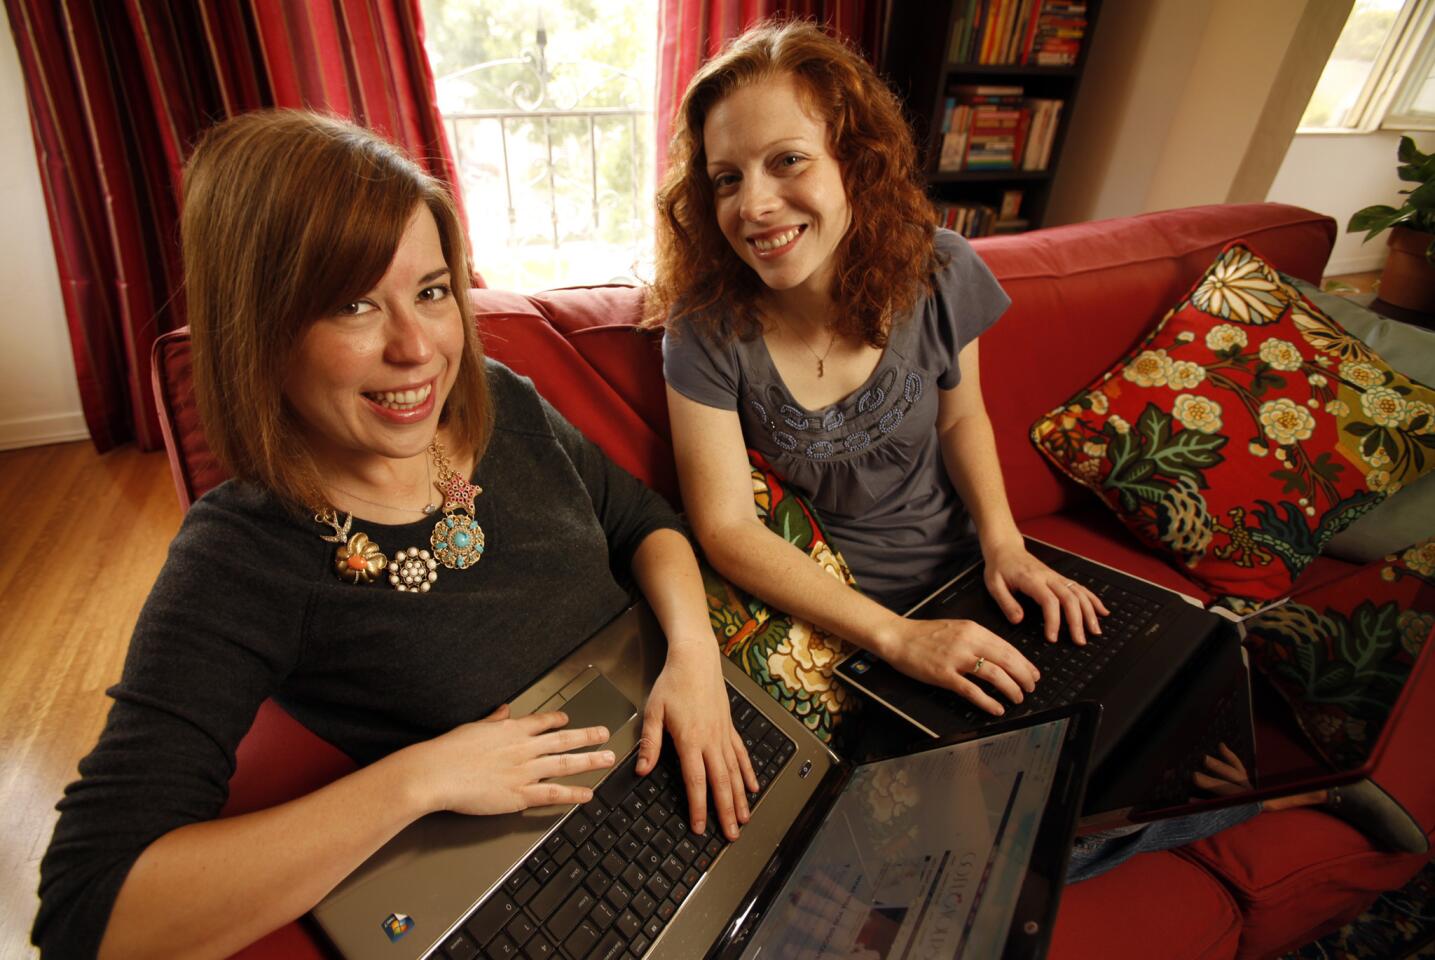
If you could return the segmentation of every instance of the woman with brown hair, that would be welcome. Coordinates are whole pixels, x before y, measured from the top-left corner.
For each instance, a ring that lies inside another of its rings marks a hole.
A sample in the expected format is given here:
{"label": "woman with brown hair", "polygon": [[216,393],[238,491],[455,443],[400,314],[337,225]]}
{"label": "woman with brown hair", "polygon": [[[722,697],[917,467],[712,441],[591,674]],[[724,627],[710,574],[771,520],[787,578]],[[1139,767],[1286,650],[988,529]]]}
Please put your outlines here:
{"label": "woman with brown hair", "polygon": [[[62,814],[43,864],[35,942],[53,956],[225,956],[312,908],[335,884],[405,825],[434,810],[489,814],[591,799],[591,791],[550,779],[613,764],[611,751],[570,752],[606,741],[604,728],[569,729],[561,712],[509,718],[505,702],[629,605],[628,574],[647,597],[670,642],[666,664],[645,709],[639,773],[654,767],[666,727],[683,767],[692,830],[704,830],[708,784],[720,826],[733,838],[757,781],[732,724],[695,559],[672,510],[578,433],[524,379],[483,356],[467,308],[469,269],[463,234],[449,194],[390,143],[349,123],[300,112],[256,112],[222,123],[204,136],[187,168],[182,233],[198,402],[208,442],[235,476],[192,506],[138,623],[105,729],[60,806]],[[269,696],[360,764],[360,770],[304,797],[260,812],[219,820],[237,744]]]}
{"label": "woman with brown hair", "polygon": [[[895,97],[857,53],[808,22],[762,23],[737,39],[695,75],[680,105],[667,176],[659,195],[659,257],[648,321],[665,325],[665,376],[680,479],[695,533],[714,568],[730,581],[819,629],[875,652],[907,674],[953,690],[995,715],[1004,709],[971,675],[1015,703],[1034,688],[1038,672],[1014,647],[972,621],[913,621],[897,615],[980,548],[989,590],[1013,623],[1023,615],[1014,593],[1028,594],[1044,609],[1046,637],[1054,641],[1063,619],[1078,644],[1106,610],[1094,593],[1054,572],[1027,552],[1008,505],[978,374],[978,337],[1010,304],[995,279],[961,236],[936,228],[920,179],[913,140]],[[814,505],[863,592],[838,582],[754,518],[747,454],[751,447]]]}

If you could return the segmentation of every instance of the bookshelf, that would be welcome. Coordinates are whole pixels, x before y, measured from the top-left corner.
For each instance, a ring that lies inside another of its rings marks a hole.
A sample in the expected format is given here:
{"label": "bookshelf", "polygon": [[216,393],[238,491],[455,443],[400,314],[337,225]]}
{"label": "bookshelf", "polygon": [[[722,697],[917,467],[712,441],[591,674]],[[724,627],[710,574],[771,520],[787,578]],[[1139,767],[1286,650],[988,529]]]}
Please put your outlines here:
{"label": "bookshelf", "polygon": [[[910,0],[893,4],[882,67],[904,100],[922,151],[923,168],[932,200],[947,211],[948,225],[967,227],[965,233],[1012,232],[1043,226],[1050,193],[1101,4],[1098,0],[975,0]],[[1014,216],[1008,211],[1013,192],[1019,192],[1020,207]]]}

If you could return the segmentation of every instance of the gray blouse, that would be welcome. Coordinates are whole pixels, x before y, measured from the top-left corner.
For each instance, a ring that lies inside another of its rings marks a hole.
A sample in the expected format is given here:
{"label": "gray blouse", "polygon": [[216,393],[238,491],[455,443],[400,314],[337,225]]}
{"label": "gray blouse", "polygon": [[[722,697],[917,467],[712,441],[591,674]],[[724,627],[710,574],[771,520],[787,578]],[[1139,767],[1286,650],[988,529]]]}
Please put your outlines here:
{"label": "gray blouse", "polygon": [[700,404],[739,412],[744,440],[816,508],[834,545],[843,553],[863,591],[893,609],[901,611],[929,591],[935,580],[974,550],[970,520],[944,469],[936,428],[939,391],[955,388],[959,381],[958,353],[1003,314],[1011,301],[965,239],[948,230],[937,230],[936,247],[943,264],[934,275],[933,293],[916,304],[910,316],[894,324],[885,350],[867,382],[843,400],[817,410],[806,409],[792,398],[760,337],[717,344],[682,320],[671,325],[663,340],[665,378],[676,391]]}

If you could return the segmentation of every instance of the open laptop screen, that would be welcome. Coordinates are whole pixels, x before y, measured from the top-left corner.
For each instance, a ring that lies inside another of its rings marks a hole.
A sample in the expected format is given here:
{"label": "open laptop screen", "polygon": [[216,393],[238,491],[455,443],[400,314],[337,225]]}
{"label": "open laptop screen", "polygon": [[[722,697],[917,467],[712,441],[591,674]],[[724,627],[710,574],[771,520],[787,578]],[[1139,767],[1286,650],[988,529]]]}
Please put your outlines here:
{"label": "open laptop screen", "polygon": [[869,958],[873,960],[1001,956],[1051,789],[1056,776],[1069,721],[1065,717],[988,737],[858,766],[744,951],[743,958]]}

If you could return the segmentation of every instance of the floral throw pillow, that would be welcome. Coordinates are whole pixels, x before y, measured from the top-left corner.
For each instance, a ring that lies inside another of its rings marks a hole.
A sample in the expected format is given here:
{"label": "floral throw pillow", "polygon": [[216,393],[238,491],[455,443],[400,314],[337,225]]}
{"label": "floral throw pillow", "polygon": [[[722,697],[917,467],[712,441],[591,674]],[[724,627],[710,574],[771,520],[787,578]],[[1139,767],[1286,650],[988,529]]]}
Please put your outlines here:
{"label": "floral throw pillow", "polygon": [[[857,705],[833,671],[849,649],[843,641],[806,621],[776,610],[724,578],[700,557],[710,622],[722,652],[826,744],[831,742],[843,720]],[[853,587],[855,579],[842,556],[829,543],[816,513],[801,495],[790,489],[757,451],[749,450],[755,509],[767,527],[806,553],[825,573]]]}
{"label": "floral throw pillow", "polygon": [[1434,537],[1368,565],[1339,581],[1317,587],[1246,621],[1247,643],[1253,662],[1290,704],[1298,724],[1322,756],[1335,767],[1350,768],[1365,762],[1421,650],[1435,629],[1435,541]]}
{"label": "floral throw pillow", "polygon": [[1039,449],[1068,475],[1094,492],[1148,545],[1167,554],[1213,594],[1258,600],[1280,599],[1330,538],[1396,491],[1435,467],[1435,391],[1392,370],[1379,356],[1316,308],[1255,253],[1238,241],[1227,247],[1181,302],[1165,316],[1139,348],[1071,400],[1036,422],[1031,434]]}

